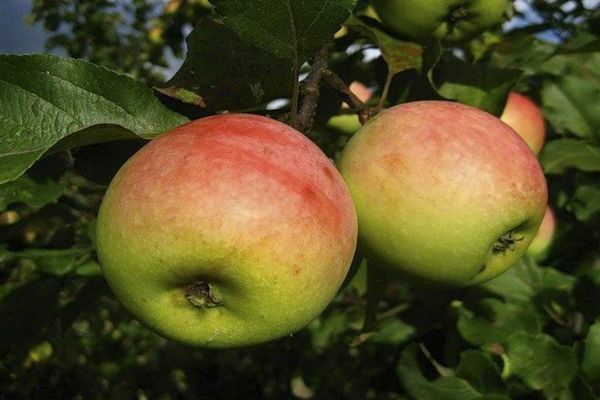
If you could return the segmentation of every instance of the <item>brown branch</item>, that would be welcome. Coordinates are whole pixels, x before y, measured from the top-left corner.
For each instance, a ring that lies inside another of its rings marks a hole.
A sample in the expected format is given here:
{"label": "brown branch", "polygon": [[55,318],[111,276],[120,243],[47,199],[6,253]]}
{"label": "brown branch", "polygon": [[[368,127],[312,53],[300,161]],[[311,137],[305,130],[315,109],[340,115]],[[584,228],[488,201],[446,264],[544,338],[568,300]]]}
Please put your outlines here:
{"label": "brown branch", "polygon": [[366,123],[371,116],[370,110],[365,103],[360,100],[355,94],[351,92],[348,85],[334,72],[326,68],[323,72],[323,79],[335,90],[342,96],[344,101],[349,105],[351,109],[357,113],[362,124]]}
{"label": "brown branch", "polygon": [[322,72],[327,66],[330,48],[332,44],[328,43],[314,57],[309,74],[302,84],[300,91],[302,98],[302,104],[296,117],[291,121],[291,125],[298,130],[305,133],[311,130],[318,101],[320,94],[320,85],[322,78]]}

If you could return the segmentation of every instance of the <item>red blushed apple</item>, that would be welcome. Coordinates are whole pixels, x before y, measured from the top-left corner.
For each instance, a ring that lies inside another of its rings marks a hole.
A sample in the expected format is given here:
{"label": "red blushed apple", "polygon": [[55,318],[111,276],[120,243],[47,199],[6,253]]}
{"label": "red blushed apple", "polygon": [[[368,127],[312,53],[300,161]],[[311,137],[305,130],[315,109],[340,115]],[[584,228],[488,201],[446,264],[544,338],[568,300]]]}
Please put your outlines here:
{"label": "red blushed apple", "polygon": [[546,254],[551,245],[555,230],[556,223],[554,214],[551,208],[547,207],[544,217],[537,233],[530,245],[527,251],[529,254],[536,258],[543,258]]}
{"label": "red blushed apple", "polygon": [[492,115],[462,104],[439,101],[422,101],[395,106],[382,112],[367,123],[352,137],[342,153],[338,165],[354,199],[359,221],[359,240],[373,263],[416,282],[444,286],[461,286],[478,283],[491,279],[509,268],[523,255],[538,229],[546,207],[547,189],[543,172],[536,158],[521,138],[508,126]]}
{"label": "red blushed apple", "polygon": [[332,162],[305,136],[284,124],[264,117],[244,114],[226,114],[198,120],[179,127],[150,142],[125,163],[112,182],[103,201],[98,217],[97,238],[98,252],[105,277],[118,298],[139,319],[165,337],[191,345],[211,347],[235,347],[259,343],[297,331],[318,315],[330,302],[345,278],[355,250],[357,229],[355,210],[346,186]]}
{"label": "red blushed apple", "polygon": [[537,105],[527,97],[521,94],[512,91],[509,95],[504,111],[500,118],[504,122],[513,128],[525,141],[535,154],[539,154],[543,146],[545,139],[545,125],[542,113]]}

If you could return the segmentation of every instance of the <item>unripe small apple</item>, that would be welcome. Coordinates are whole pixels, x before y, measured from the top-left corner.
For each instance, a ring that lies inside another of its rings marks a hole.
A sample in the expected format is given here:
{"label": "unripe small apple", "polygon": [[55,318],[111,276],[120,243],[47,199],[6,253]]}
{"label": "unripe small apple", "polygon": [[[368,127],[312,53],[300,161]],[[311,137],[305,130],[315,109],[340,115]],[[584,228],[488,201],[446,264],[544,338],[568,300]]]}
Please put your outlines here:
{"label": "unripe small apple", "polygon": [[508,0],[370,0],[375,11],[385,25],[408,38],[417,41],[424,41],[435,38],[448,43],[455,43],[470,39],[482,32],[500,23],[507,7]]}
{"label": "unripe small apple", "polygon": [[548,206],[544,215],[543,219],[536,235],[530,245],[527,251],[529,254],[535,258],[543,258],[547,253],[552,243],[556,226],[555,217],[552,209]]}
{"label": "unripe small apple", "polygon": [[[340,132],[347,134],[352,134],[362,127],[358,114],[354,113],[352,114],[343,114],[334,116],[328,121],[327,125],[332,128]],[[372,96],[372,90],[362,83],[357,81],[355,81],[350,84],[349,88],[352,93],[357,96],[357,98],[363,102],[367,102]],[[342,105],[342,110],[348,110],[350,107],[344,102]]]}
{"label": "unripe small apple", "polygon": [[500,118],[503,122],[507,123],[512,128],[523,138],[535,154],[539,154],[544,144],[545,138],[545,125],[542,113],[537,105],[529,98],[517,92],[510,92],[503,112]]}
{"label": "unripe small apple", "polygon": [[343,151],[338,165],[354,199],[359,221],[359,240],[374,264],[418,283],[446,286],[461,286],[479,283],[491,279],[508,269],[523,255],[538,229],[546,207],[547,189],[544,176],[538,161],[522,139],[508,126],[492,115],[462,104],[440,101],[421,101],[394,106],[382,112],[367,123],[352,137]]}
{"label": "unripe small apple", "polygon": [[237,347],[263,342],[295,332],[315,318],[330,302],[345,278],[355,250],[357,226],[355,211],[347,188],[332,162],[304,135],[282,123],[268,118],[245,114],[223,114],[194,121],[179,127],[150,142],[125,163],[111,183],[101,206],[97,224],[97,249],[103,272],[111,288],[126,308],[148,326],[167,338],[192,345],[210,347]]}

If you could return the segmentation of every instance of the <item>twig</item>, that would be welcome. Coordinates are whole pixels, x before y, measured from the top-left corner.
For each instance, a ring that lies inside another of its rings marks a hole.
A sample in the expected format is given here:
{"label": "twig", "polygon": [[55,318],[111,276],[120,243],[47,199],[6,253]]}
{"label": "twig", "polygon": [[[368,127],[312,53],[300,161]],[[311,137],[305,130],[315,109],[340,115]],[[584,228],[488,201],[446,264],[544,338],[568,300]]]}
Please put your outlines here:
{"label": "twig", "polygon": [[292,119],[291,124],[292,126],[302,132],[306,132],[310,131],[314,120],[314,116],[320,94],[320,83],[322,79],[322,72],[327,66],[330,48],[332,44],[328,43],[315,55],[309,75],[302,83],[300,90],[302,97],[302,105],[296,117]]}
{"label": "twig", "polygon": [[334,72],[326,68],[322,73],[325,81],[335,90],[341,94],[347,104],[357,113],[362,124],[366,123],[371,116],[369,108],[353,93],[351,91],[344,81]]}
{"label": "twig", "polygon": [[388,72],[379,103],[372,112],[372,115],[375,115],[380,112],[383,108],[387,99],[391,85],[393,77],[393,74],[392,74]]}

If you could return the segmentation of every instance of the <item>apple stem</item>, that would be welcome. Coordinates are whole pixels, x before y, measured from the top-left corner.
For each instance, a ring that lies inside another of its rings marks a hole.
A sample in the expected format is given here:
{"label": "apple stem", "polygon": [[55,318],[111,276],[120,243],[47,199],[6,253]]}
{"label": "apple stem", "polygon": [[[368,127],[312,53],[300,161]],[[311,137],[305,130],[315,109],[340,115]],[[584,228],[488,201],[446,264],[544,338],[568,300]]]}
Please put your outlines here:
{"label": "apple stem", "polygon": [[349,105],[352,110],[358,114],[361,124],[363,124],[367,122],[371,116],[369,107],[362,101],[350,90],[348,85],[334,72],[326,68],[323,72],[323,78],[328,85],[339,93],[345,102]]}
{"label": "apple stem", "polygon": [[186,287],[185,292],[185,296],[189,303],[195,307],[204,308],[208,308],[217,307],[222,304],[220,296],[214,291],[206,281],[199,280],[193,283]]}

